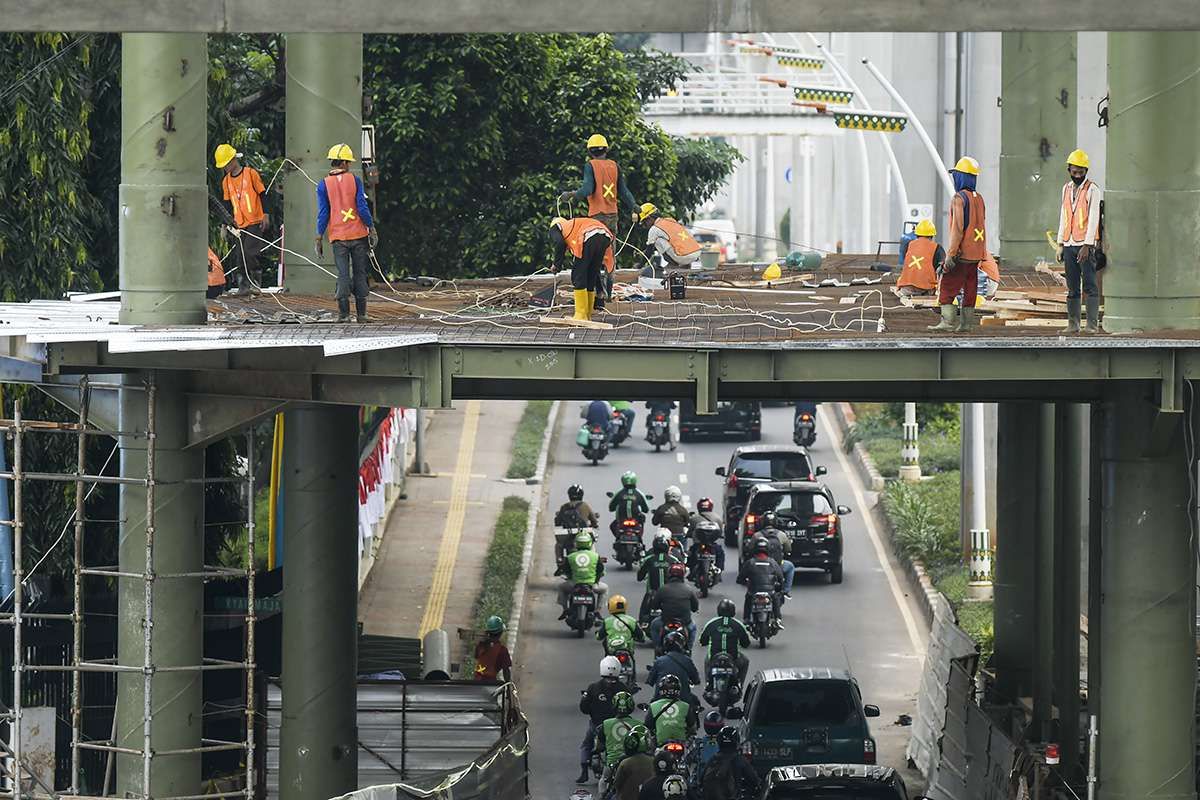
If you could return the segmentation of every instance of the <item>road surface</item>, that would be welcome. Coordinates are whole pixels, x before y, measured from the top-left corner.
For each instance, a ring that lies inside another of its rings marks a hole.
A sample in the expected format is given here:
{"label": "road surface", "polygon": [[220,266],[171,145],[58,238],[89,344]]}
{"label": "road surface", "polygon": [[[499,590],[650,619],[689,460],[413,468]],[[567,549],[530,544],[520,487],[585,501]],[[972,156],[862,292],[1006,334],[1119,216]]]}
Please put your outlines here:
{"label": "road surface", "polygon": [[[609,557],[608,594],[625,594],[634,615],[643,591],[631,572],[623,571],[613,558],[605,492],[617,490],[621,472],[630,468],[639,475],[639,488],[653,495],[657,506],[667,485],[679,485],[690,508],[702,496],[712,497],[720,513],[722,480],[713,469],[726,464],[737,441],[725,440],[680,443],[678,451],[656,453],[642,440],[645,409],[639,404],[633,435],[596,467],[584,461],[574,441],[580,403],[564,403],[548,472],[549,509],[539,530],[516,657],[523,705],[532,725],[531,786],[533,797],[555,800],[571,796],[579,770],[578,747],[587,721],[578,709],[579,691],[597,678],[602,646],[590,637],[579,639],[557,618],[552,527],[553,510],[566,500],[566,488],[576,482],[585,488],[586,498],[601,515],[600,553]],[[871,539],[865,517],[864,494],[843,456],[831,444],[828,414],[820,415],[817,446],[810,448],[815,464],[829,467],[825,479],[838,503],[850,506],[855,512],[844,518],[845,572],[843,585],[831,585],[824,573],[799,571],[790,601],[784,607],[785,630],[769,642],[766,650],[750,650],[751,670],[775,666],[849,666],[861,684],[865,701],[881,707],[881,717],[870,722],[878,743],[880,763],[902,767],[909,728],[894,724],[901,714],[914,715],[926,633],[923,618],[901,590],[905,585],[893,562],[890,577],[879,557],[884,549]],[[726,578],[701,604],[698,626],[711,618],[721,597],[734,599],[740,611],[744,592],[734,581],[737,559],[733,550],[727,550]],[[763,408],[763,443],[791,443],[791,408]],[[645,645],[637,653],[640,679],[654,655]],[[651,692],[643,689],[637,700],[647,702]],[[910,791],[921,789],[909,777]]]}

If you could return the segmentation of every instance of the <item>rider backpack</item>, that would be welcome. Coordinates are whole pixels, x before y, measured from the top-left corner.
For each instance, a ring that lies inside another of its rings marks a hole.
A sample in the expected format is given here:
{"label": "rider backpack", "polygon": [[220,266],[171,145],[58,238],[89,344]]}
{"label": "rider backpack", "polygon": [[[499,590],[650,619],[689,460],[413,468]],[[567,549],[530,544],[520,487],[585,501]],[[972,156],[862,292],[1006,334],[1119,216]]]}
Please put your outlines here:
{"label": "rider backpack", "polygon": [[732,759],[718,754],[712,758],[703,774],[703,800],[735,800],[738,796],[736,780],[732,764]]}

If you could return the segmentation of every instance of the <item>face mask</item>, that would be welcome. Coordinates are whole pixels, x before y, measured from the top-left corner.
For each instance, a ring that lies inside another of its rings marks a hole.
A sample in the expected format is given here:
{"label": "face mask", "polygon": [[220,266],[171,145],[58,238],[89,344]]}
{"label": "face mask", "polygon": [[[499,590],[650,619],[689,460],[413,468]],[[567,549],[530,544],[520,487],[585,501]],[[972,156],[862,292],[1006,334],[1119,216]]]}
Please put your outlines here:
{"label": "face mask", "polygon": [[1070,175],[1071,179],[1075,186],[1079,186],[1083,183],[1087,176],[1080,176]]}

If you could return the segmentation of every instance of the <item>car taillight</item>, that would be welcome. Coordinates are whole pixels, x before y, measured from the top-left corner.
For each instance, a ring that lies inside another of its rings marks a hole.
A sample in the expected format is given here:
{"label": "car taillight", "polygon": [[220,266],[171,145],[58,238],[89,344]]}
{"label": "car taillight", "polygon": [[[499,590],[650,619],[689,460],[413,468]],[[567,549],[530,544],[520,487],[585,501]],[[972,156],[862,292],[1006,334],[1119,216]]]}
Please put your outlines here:
{"label": "car taillight", "polygon": [[835,538],[838,534],[838,518],[836,514],[829,514],[825,515],[815,515],[810,518],[810,525],[814,526],[823,525],[827,525],[826,538]]}
{"label": "car taillight", "polygon": [[730,473],[727,480],[727,487],[735,489],[738,485],[738,478],[736,473]]}
{"label": "car taillight", "polygon": [[876,764],[876,746],[874,740],[867,738],[869,739],[864,739],[863,746],[864,747],[863,754],[864,764]]}
{"label": "car taillight", "polygon": [[757,515],[747,514],[745,520],[746,535],[749,536],[754,532],[758,519]]}

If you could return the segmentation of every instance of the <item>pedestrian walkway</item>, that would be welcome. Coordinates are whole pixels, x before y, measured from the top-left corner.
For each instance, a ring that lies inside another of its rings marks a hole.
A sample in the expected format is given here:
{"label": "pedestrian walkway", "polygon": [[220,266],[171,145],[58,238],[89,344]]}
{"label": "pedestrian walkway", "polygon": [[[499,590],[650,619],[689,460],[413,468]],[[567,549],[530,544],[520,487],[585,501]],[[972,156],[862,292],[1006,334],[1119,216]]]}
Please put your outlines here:
{"label": "pedestrian walkway", "polygon": [[424,456],[433,474],[429,477],[409,476],[406,499],[399,500],[388,522],[376,563],[359,597],[359,618],[366,634],[415,637],[439,627],[451,632],[451,642],[456,643],[455,629],[472,625],[472,611],[479,589],[483,564],[503,498],[514,493],[514,486],[502,482],[509,463],[513,438],[526,403],[518,401],[467,401],[451,410],[431,412],[424,436]]}

